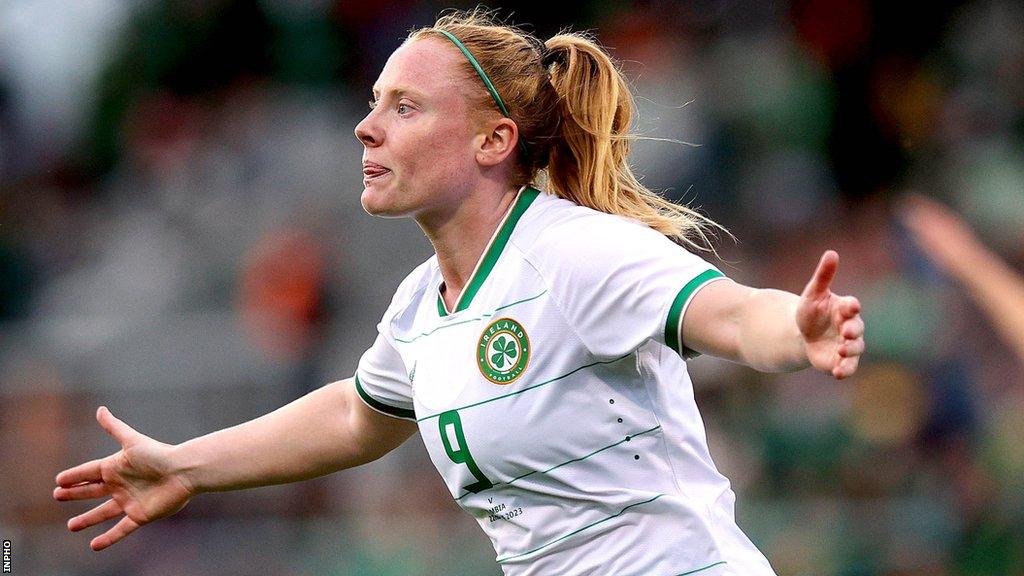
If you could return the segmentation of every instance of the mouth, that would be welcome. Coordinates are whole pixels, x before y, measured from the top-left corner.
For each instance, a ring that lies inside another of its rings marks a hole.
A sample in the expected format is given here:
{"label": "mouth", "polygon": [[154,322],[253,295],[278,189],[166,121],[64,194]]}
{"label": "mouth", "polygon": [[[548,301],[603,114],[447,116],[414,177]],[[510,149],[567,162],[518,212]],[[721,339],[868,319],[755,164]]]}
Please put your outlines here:
{"label": "mouth", "polygon": [[363,168],[364,182],[375,180],[383,177],[391,173],[391,170],[375,163],[369,162],[363,162]]}

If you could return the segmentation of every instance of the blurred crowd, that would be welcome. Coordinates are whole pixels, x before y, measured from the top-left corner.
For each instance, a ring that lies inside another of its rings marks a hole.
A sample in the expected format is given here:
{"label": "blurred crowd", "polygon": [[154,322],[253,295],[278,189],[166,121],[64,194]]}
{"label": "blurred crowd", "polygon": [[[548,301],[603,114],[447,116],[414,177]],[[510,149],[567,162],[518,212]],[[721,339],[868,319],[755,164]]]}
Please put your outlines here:
{"label": "blurred crowd", "polygon": [[[324,383],[350,377],[399,281],[432,250],[414,222],[374,219],[360,209],[361,147],[352,134],[378,71],[411,27],[431,24],[442,7],[473,7],[468,2],[303,0],[73,0],[0,3],[0,533],[12,542],[14,574],[60,575],[271,574],[285,575],[498,574],[492,549],[473,519],[456,509],[417,438],[377,463],[301,484],[198,497],[184,510],[98,555],[88,550],[89,535],[67,533],[63,523],[88,505],[55,503],[50,497],[57,471],[116,449],[91,417],[100,403],[144,433],[171,444],[261,415]],[[739,0],[589,2],[504,4],[504,13],[545,39],[564,27],[593,31],[628,73],[639,109],[634,164],[648,186],[702,210],[737,236],[719,239],[717,265],[741,283],[800,292],[823,249],[835,248],[842,258],[835,289],[862,299],[868,351],[856,376],[840,383],[813,371],[770,376],[706,357],[689,362],[714,459],[738,492],[737,520],[782,575],[921,576],[1024,575],[1024,356],[1024,336],[992,325],[984,304],[916,237],[908,191],[940,199],[1009,269],[1024,270],[1024,7],[1013,0],[938,1],[914,9],[904,3],[861,0],[807,0],[774,3]]]}

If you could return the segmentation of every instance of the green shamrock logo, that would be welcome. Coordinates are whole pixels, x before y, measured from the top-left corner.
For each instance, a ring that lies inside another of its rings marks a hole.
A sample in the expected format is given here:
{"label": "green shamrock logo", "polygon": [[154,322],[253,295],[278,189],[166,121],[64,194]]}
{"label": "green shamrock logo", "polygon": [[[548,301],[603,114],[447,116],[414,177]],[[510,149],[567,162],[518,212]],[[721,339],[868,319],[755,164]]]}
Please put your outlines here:
{"label": "green shamrock logo", "polygon": [[507,356],[510,362],[516,358],[517,354],[516,346],[512,339],[501,335],[492,343],[492,348],[495,352],[490,358],[493,365],[500,369],[504,367],[506,361],[505,359]]}
{"label": "green shamrock logo", "polygon": [[531,354],[532,347],[524,327],[513,318],[505,317],[494,320],[484,328],[477,343],[476,358],[481,374],[492,383],[500,385],[507,385],[517,380],[527,368]]}

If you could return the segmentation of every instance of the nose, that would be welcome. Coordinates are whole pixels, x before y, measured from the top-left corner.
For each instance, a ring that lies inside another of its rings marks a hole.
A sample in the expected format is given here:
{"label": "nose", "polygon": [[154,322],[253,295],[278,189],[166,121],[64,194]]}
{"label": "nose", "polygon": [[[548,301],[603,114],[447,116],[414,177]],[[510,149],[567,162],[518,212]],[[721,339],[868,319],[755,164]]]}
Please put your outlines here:
{"label": "nose", "polygon": [[364,119],[357,124],[354,131],[356,138],[366,147],[372,147],[379,146],[382,140],[382,133],[374,118],[374,111],[371,110]]}

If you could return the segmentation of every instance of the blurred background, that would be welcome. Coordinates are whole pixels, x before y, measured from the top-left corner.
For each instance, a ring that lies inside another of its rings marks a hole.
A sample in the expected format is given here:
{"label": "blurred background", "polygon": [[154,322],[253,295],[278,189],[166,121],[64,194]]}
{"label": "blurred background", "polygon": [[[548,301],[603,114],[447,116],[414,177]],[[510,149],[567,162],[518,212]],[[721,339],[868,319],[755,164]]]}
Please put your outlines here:
{"label": "blurred background", "polygon": [[[433,251],[414,222],[374,219],[361,210],[360,146],[353,134],[378,71],[412,26],[430,25],[442,7],[473,7],[468,2],[303,0],[11,0],[0,3],[0,533],[13,543],[14,575],[295,575],[499,574],[490,544],[472,519],[453,504],[417,437],[378,463],[301,484],[198,497],[178,515],[145,528],[107,552],[92,553],[87,542],[99,529],[71,535],[63,524],[88,506],[51,500],[56,472],[117,449],[92,418],[100,403],[144,433],[171,444],[261,415],[327,382],[350,377],[400,279]],[[503,12],[545,39],[564,27],[594,31],[629,74],[640,109],[634,163],[648,185],[703,210],[738,236],[718,243],[723,270],[739,282],[800,292],[824,248],[838,249],[842,259],[835,290],[862,298],[869,350],[856,377],[840,383],[815,372],[771,376],[705,357],[689,363],[714,458],[738,493],[738,521],[782,575],[1020,575],[1024,573],[1024,368],[966,295],[910,241],[893,208],[902,193],[914,189],[941,199],[966,218],[986,243],[1019,270],[1024,261],[1024,4],[1007,0],[937,1],[912,10],[905,3],[863,0],[806,0],[771,3],[749,0],[591,2],[502,4]]]}

